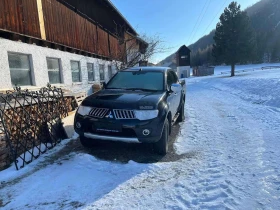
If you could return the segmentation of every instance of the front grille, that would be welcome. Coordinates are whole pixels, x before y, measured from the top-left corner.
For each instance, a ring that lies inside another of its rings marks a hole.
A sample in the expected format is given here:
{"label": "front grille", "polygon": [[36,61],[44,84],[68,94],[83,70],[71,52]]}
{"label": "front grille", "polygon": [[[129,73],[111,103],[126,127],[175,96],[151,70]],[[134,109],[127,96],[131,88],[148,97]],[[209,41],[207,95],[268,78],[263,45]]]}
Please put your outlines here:
{"label": "front grille", "polygon": [[118,119],[136,119],[135,114],[133,110],[127,110],[119,109],[115,109],[113,110],[115,118]]}
{"label": "front grille", "polygon": [[94,108],[89,112],[89,116],[100,118],[102,118],[108,113],[109,109],[105,108]]}

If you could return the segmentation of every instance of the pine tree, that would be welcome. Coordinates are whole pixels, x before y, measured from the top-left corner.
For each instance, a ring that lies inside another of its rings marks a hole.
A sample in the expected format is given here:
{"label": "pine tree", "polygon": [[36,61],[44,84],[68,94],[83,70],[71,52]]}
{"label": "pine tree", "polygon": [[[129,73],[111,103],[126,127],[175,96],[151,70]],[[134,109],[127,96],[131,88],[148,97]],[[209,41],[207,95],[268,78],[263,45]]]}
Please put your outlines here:
{"label": "pine tree", "polygon": [[255,44],[253,33],[248,15],[245,11],[241,11],[240,6],[236,2],[232,2],[227,8],[225,8],[224,12],[220,17],[220,22],[217,24],[214,39],[215,43],[213,46],[213,55],[216,59],[217,62],[224,63],[231,65],[231,76],[234,76],[235,64],[243,62],[247,62],[252,59],[252,54]]}
{"label": "pine tree", "polygon": [[276,41],[273,46],[271,56],[271,61],[274,62],[279,62],[280,54],[280,41]]}

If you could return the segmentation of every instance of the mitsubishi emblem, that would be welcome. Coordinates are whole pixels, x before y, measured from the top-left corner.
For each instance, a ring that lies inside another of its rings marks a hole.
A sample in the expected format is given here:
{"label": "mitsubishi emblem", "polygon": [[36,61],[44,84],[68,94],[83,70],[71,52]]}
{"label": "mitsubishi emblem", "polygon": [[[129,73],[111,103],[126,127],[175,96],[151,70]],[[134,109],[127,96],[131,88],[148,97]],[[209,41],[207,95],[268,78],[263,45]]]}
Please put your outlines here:
{"label": "mitsubishi emblem", "polygon": [[113,115],[111,111],[104,117],[106,118],[108,118],[112,119],[113,117]]}

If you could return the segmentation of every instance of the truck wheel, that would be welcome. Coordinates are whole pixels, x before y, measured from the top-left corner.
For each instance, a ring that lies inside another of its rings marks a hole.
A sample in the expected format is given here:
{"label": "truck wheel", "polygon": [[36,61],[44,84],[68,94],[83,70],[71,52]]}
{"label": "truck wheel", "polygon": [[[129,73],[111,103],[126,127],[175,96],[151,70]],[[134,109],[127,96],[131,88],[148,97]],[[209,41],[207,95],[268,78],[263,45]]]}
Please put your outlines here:
{"label": "truck wheel", "polygon": [[87,138],[83,136],[80,135],[80,141],[83,146],[87,148],[91,148],[97,145],[97,144],[96,140]]}
{"label": "truck wheel", "polygon": [[154,150],[157,154],[162,155],[166,155],[167,151],[168,153],[168,148],[169,132],[169,123],[167,119],[164,124],[164,126],[162,136],[158,142],[154,143]]}
{"label": "truck wheel", "polygon": [[183,101],[180,108],[178,120],[176,121],[181,122],[183,122],[185,119],[185,115],[184,111],[185,107],[185,102]]}

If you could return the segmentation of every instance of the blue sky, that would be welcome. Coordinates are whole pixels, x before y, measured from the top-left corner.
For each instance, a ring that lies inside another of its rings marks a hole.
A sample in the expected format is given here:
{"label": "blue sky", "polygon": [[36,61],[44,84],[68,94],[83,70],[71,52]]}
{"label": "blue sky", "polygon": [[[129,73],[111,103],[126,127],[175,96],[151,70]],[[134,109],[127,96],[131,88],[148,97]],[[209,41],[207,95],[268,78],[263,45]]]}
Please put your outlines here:
{"label": "blue sky", "polygon": [[[215,28],[221,14],[226,6],[228,6],[231,0],[111,0],[111,1],[136,30],[140,34],[146,34],[151,36],[158,35],[165,41],[164,45],[167,46],[169,50],[165,53],[158,54],[153,57],[151,61],[156,63],[177,50],[183,44],[189,45],[208,33]],[[241,8],[244,9],[260,0],[237,0],[238,3],[241,4]]]}

